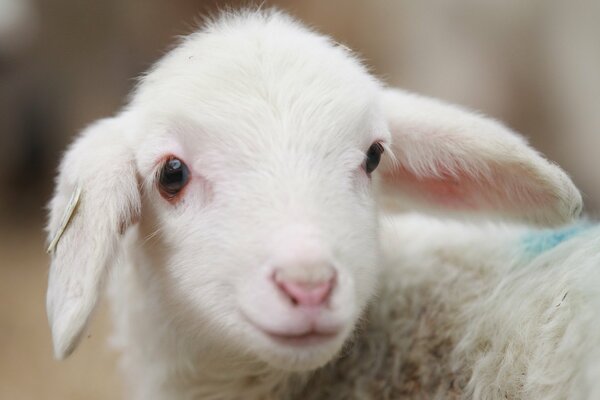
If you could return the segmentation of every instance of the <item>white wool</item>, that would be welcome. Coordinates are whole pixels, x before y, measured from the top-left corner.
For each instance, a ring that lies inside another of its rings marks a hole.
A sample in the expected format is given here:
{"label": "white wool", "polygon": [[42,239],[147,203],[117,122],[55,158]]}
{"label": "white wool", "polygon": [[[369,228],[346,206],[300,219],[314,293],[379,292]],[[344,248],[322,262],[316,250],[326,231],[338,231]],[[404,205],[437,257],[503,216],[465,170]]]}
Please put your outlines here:
{"label": "white wool", "polygon": [[[553,227],[570,222],[581,212],[581,196],[567,175],[528,146],[522,138],[499,123],[464,109],[384,86],[345,48],[276,11],[227,14],[186,38],[142,78],[128,105],[118,115],[95,123],[81,133],[62,160],[48,226],[50,237],[57,230],[73,189],[82,187],[81,202],[52,255],[47,304],[56,357],[65,358],[76,348],[110,272],[110,290],[115,312],[115,344],[120,348],[132,398],[148,400],[178,399],[393,398],[585,399],[598,391],[597,283],[596,229],[572,233],[536,232],[537,228],[499,223],[501,219]],[[175,157],[190,170],[182,190],[167,196],[160,182],[166,161]],[[472,218],[473,223],[414,215],[390,216],[388,209],[411,209]],[[372,149],[385,149],[380,166],[370,176],[367,165],[376,165]]]}

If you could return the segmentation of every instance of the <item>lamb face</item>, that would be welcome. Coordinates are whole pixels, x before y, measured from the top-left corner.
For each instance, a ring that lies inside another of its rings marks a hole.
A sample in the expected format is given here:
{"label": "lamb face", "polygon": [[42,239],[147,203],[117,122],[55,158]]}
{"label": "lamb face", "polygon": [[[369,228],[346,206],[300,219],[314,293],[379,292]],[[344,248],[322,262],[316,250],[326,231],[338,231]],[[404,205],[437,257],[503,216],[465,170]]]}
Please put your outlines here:
{"label": "lamb face", "polygon": [[[319,36],[302,31],[266,25],[248,33],[246,27],[227,34],[201,33],[190,37],[145,77],[131,105],[132,143],[142,143],[135,149],[136,166],[146,181],[141,220],[142,236],[149,236],[159,227],[159,232],[150,243],[161,246],[162,289],[185,310],[185,323],[205,332],[207,325],[217,327],[212,334],[283,369],[304,369],[324,364],[339,350],[374,289],[378,265],[377,228],[371,178],[366,169],[366,155],[371,147],[377,153],[390,139],[378,103],[379,86],[347,52]],[[173,158],[186,165],[188,175],[181,191],[171,197],[161,190],[161,171]],[[274,36],[282,31],[286,38]]]}

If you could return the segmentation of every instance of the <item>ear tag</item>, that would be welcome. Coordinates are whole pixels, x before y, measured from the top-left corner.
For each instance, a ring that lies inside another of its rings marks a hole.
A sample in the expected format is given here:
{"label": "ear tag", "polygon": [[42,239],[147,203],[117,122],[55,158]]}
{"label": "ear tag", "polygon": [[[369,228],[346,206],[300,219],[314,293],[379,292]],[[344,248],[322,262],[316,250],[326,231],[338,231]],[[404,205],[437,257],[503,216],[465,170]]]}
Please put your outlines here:
{"label": "ear tag", "polygon": [[53,254],[59,241],[76,211],[77,207],[79,203],[82,190],[80,186],[76,186],[76,187],[69,200],[58,229],[55,233],[47,249],[47,254]]}

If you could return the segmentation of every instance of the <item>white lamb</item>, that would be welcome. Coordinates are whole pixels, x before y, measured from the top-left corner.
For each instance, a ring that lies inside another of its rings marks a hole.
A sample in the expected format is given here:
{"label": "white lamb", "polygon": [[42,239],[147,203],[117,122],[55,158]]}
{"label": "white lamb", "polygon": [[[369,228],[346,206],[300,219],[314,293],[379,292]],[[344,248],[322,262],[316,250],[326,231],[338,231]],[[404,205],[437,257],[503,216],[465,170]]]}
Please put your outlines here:
{"label": "white lamb", "polygon": [[[116,340],[123,354],[123,365],[135,399],[599,399],[600,395],[600,230],[583,224],[555,231],[502,223],[501,219],[554,226],[572,221],[581,211],[581,196],[565,173],[532,150],[521,138],[499,123],[465,110],[394,89],[384,88],[347,49],[275,11],[228,14],[185,39],[143,77],[128,106],[114,117],[97,122],[82,133],[63,158],[47,229],[58,239],[52,258],[47,303],[56,356],[63,359],[73,351],[92,313],[109,271],[116,323]],[[407,214],[379,218],[378,205],[495,218],[496,222],[464,222]],[[69,223],[69,197],[79,187],[81,196]],[[61,236],[61,218],[68,225]]]}

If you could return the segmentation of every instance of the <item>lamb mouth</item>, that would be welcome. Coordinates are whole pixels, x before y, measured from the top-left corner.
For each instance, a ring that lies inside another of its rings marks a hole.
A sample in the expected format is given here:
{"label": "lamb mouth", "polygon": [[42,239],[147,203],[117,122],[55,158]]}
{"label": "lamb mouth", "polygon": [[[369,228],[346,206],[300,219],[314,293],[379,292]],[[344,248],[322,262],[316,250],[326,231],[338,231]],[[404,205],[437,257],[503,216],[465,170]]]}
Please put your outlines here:
{"label": "lamb mouth", "polygon": [[252,320],[244,315],[245,319],[252,327],[271,340],[279,344],[286,346],[299,347],[323,344],[333,340],[341,334],[342,329],[330,330],[320,330],[314,327],[305,332],[297,333],[290,333],[274,332],[266,329],[253,322]]}
{"label": "lamb mouth", "polygon": [[263,331],[267,336],[276,342],[288,346],[305,346],[322,344],[330,341],[336,338],[340,332],[320,332],[316,330],[312,330],[308,332],[300,334],[286,334],[272,333]]}

